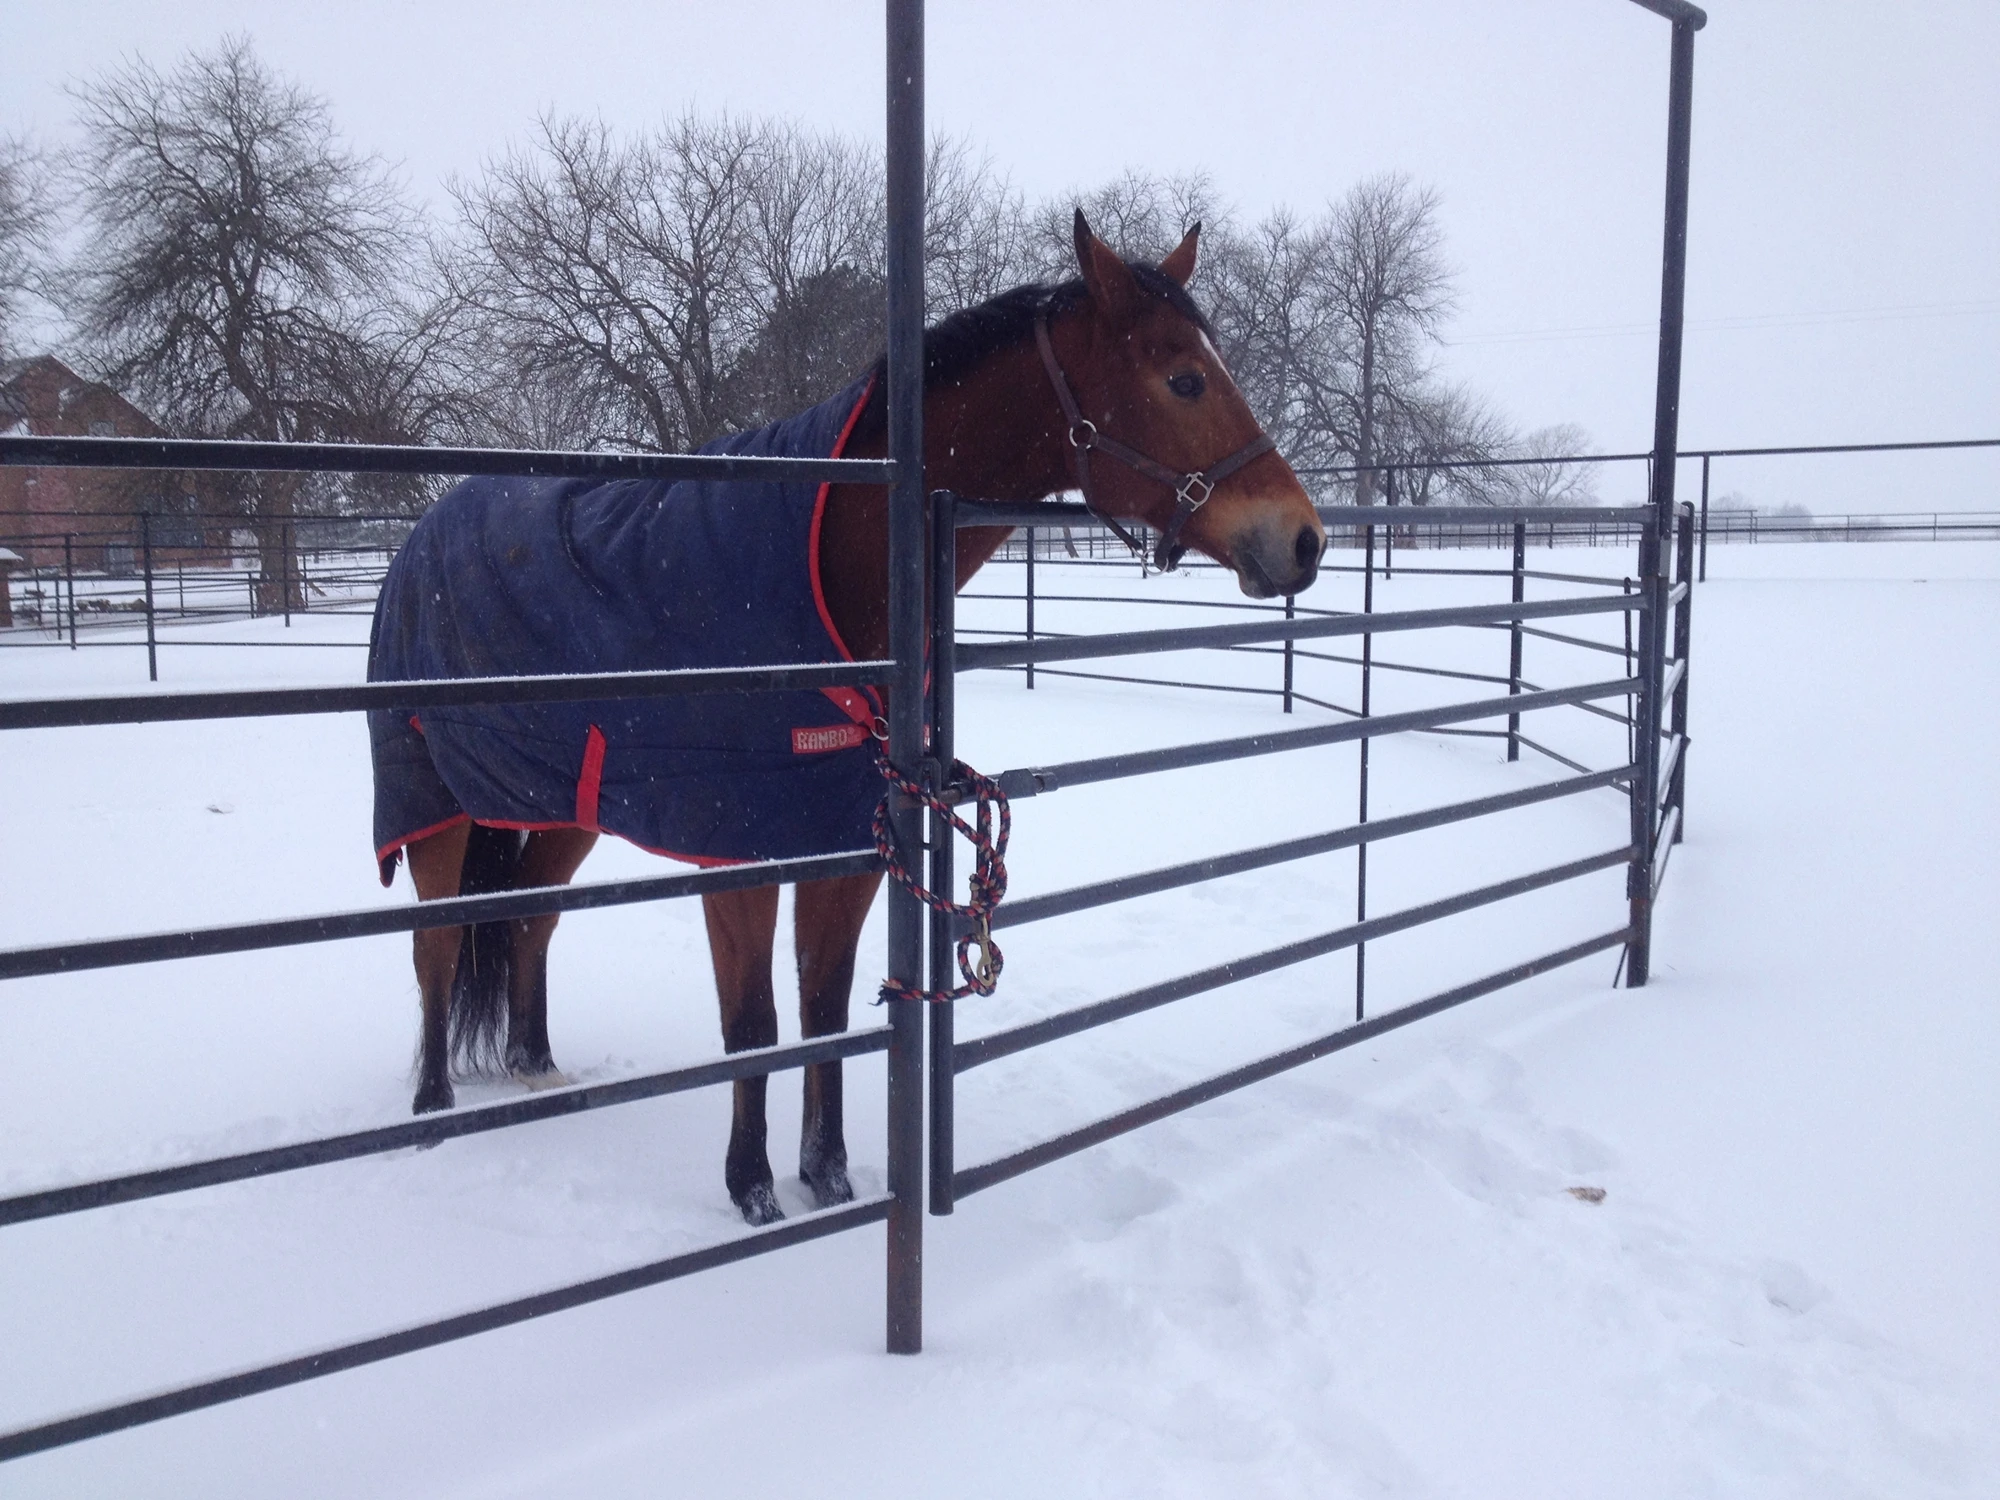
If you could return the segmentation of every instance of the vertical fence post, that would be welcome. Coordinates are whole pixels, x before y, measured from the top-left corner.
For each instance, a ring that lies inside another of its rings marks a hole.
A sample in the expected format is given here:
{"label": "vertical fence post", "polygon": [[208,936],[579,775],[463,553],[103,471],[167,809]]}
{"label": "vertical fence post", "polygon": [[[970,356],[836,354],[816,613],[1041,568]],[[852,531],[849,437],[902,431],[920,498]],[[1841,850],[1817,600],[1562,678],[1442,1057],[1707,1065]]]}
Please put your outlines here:
{"label": "vertical fence post", "polygon": [[[1295,642],[1289,635],[1283,643],[1283,713],[1288,714],[1293,713]],[[1295,596],[1288,594],[1284,600],[1285,617],[1288,621],[1295,618]]]}
{"label": "vertical fence post", "polygon": [[[950,779],[955,757],[955,651],[956,495],[946,489],[931,493],[930,717],[930,756],[940,786]],[[955,1075],[954,1070],[955,1004],[941,1001],[929,1006],[930,1213],[947,1216],[953,1209]],[[954,889],[954,834],[945,815],[934,812],[929,815],[929,889],[942,895]],[[953,972],[957,932],[954,918],[933,909],[928,914],[930,983],[942,989]]]}
{"label": "vertical fence post", "polygon": [[[1383,575],[1385,580],[1393,578],[1394,525],[1390,524],[1385,528],[1384,535]],[[1384,471],[1384,505],[1393,506],[1393,470]]]}
{"label": "vertical fence post", "polygon": [[1666,181],[1651,510],[1641,539],[1640,568],[1644,605],[1640,620],[1640,692],[1635,728],[1636,767],[1631,807],[1633,862],[1627,875],[1631,933],[1625,982],[1641,988],[1649,979],[1656,831],[1658,826],[1660,738],[1666,628],[1664,556],[1674,513],[1685,291],[1694,24],[1678,19],[1672,25]]}
{"label": "vertical fence post", "polygon": [[291,625],[292,595],[295,567],[293,553],[294,537],[291,523],[287,520],[281,529],[281,552],[279,568],[280,591],[283,602],[284,624],[288,629]]}
{"label": "vertical fence post", "polygon": [[[894,667],[890,714],[890,760],[906,777],[921,778],[925,623],[925,491],[923,477],[924,0],[887,0],[887,386],[888,450],[895,467],[889,493],[889,630]],[[923,1001],[892,999],[887,1003],[892,1034],[888,1058],[888,1190],[886,1346],[891,1353],[917,1353],[922,1347],[924,1080]],[[912,986],[924,983],[924,909],[914,896],[892,882],[889,893],[887,959],[890,976]],[[915,807],[896,807],[892,798],[894,835],[912,857],[922,842],[922,820]]]}
{"label": "vertical fence post", "polygon": [[[1025,531],[1027,545],[1025,597],[1025,639],[1031,644],[1035,638],[1035,528],[1029,526]],[[1025,669],[1026,686],[1028,690],[1033,690],[1035,683],[1035,668],[1033,662],[1028,662]]]}
{"label": "vertical fence post", "polygon": [[64,534],[64,573],[68,598],[68,633],[71,650],[77,649],[77,609],[74,558],[74,534]]}
{"label": "vertical fence post", "polygon": [[[1628,610],[1623,613],[1621,619],[1623,631],[1623,655],[1622,660],[1625,676],[1629,679],[1634,676],[1633,614]],[[1627,763],[1631,764],[1637,755],[1635,726],[1637,722],[1633,695],[1627,693],[1624,705],[1625,722],[1627,730]],[[1628,576],[1621,580],[1621,590],[1627,597],[1633,593],[1634,579]]]}
{"label": "vertical fence post", "polygon": [[1676,845],[1683,840],[1686,828],[1685,781],[1689,745],[1687,741],[1690,662],[1694,516],[1692,507],[1682,505],[1677,516],[1675,582],[1687,587],[1675,609],[1673,654],[1681,673],[1672,704],[1672,733],[1679,742],[1679,751],[1667,796],[1667,805],[1679,812],[1674,839]]}
{"label": "vertical fence post", "polygon": [[[1516,605],[1525,601],[1525,584],[1526,521],[1517,519],[1513,525],[1512,546],[1512,578],[1511,599]],[[1520,694],[1523,659],[1523,623],[1516,617],[1510,624],[1509,696]],[[1519,738],[1520,715],[1516,712],[1508,715],[1507,744],[1507,761],[1518,762],[1520,749]]]}
{"label": "vertical fence post", "polygon": [[1704,454],[1702,460],[1702,472],[1700,506],[1699,558],[1698,580],[1706,582],[1706,565],[1709,525],[1710,472],[1711,455]]}
{"label": "vertical fence post", "polygon": [[146,640],[150,681],[157,682],[157,647],[155,627],[154,576],[150,512],[141,512],[139,516],[144,587],[144,605]]}
{"label": "vertical fence post", "polygon": [[[1370,739],[1362,738],[1358,743],[1358,822],[1366,824],[1368,817]],[[1372,632],[1362,634],[1361,717],[1365,720],[1370,716],[1372,705],[1372,636]],[[1373,521],[1365,523],[1364,566],[1364,614],[1372,614],[1374,571],[1374,525]],[[1356,922],[1366,921],[1367,909],[1367,864],[1368,844],[1365,838],[1356,844],[1357,871]],[[1355,1020],[1365,1020],[1365,981],[1366,943],[1355,945]]]}

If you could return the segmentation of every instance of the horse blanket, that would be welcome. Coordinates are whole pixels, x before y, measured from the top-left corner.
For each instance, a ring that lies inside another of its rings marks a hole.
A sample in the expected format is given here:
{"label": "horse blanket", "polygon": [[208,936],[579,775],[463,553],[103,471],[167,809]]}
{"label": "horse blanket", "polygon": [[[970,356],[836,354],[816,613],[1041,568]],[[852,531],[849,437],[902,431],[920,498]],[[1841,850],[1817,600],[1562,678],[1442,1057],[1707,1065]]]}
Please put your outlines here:
{"label": "horse blanket", "polygon": [[[828,486],[802,482],[600,481],[475,478],[459,483],[420,520],[388,570],[373,617],[370,681],[833,662],[853,659],[828,616],[818,574],[818,542]],[[613,833],[654,852],[702,864],[800,856],[870,846],[872,814],[882,791],[868,732],[881,706],[870,690],[839,688],[560,703],[380,710],[369,713],[375,784],[374,842],[382,881],[389,884],[403,845],[468,818],[484,825],[528,829],[576,826]],[[865,380],[800,415],[707,445],[705,454],[839,456],[870,392]]]}

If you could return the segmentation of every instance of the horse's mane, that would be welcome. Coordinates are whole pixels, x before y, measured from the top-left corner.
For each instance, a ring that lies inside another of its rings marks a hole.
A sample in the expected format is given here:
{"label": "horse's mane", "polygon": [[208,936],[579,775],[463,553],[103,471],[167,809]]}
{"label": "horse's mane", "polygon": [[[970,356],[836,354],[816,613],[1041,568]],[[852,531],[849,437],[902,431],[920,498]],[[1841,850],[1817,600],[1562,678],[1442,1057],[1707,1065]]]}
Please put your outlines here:
{"label": "horse's mane", "polygon": [[[923,342],[925,388],[955,382],[995,354],[1030,340],[1038,315],[1056,316],[1080,306],[1089,295],[1081,277],[1054,284],[1034,283],[1019,286],[950,315],[925,330]],[[1130,269],[1143,292],[1162,300],[1213,339],[1211,324],[1182,286],[1153,265],[1130,263]],[[886,350],[872,365],[873,386],[868,404],[855,426],[855,437],[879,434],[886,422]]]}

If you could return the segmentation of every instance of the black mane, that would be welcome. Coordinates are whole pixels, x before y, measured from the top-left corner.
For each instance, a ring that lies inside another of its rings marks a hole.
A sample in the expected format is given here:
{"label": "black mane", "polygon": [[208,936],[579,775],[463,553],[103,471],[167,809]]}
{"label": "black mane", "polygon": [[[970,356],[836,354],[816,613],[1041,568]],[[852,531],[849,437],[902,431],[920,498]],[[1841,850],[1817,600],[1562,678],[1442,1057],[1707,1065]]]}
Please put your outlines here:
{"label": "black mane", "polygon": [[[1087,288],[1081,277],[1054,284],[1031,283],[1005,291],[986,301],[951,314],[925,331],[923,340],[925,388],[958,380],[995,354],[1030,340],[1038,315],[1054,317],[1078,307],[1087,300]],[[1143,292],[1162,300],[1213,339],[1212,326],[1183,287],[1155,267],[1137,262],[1129,267]],[[887,351],[872,366],[873,387],[867,406],[856,426],[855,436],[879,434],[885,423]]]}

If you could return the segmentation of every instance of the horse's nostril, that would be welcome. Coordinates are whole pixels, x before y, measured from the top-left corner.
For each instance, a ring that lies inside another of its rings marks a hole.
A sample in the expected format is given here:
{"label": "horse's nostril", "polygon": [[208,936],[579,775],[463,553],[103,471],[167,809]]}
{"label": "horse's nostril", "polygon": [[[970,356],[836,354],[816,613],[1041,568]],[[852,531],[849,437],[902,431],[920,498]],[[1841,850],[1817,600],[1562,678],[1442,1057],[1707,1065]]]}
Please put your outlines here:
{"label": "horse's nostril", "polygon": [[1313,567],[1319,560],[1322,545],[1319,535],[1310,527],[1302,527],[1296,539],[1294,551],[1296,564],[1302,570]]}

